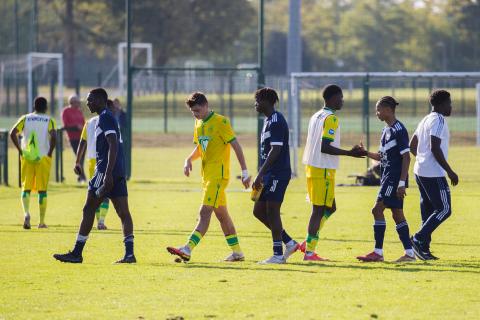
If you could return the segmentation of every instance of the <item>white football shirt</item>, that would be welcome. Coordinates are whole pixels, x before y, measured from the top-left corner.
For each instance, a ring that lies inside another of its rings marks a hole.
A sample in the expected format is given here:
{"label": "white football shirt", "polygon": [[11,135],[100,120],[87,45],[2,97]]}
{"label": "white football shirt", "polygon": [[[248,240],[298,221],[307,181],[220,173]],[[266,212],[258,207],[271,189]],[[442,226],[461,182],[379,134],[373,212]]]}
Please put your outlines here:
{"label": "white football shirt", "polygon": [[333,111],[327,108],[323,108],[312,116],[309,122],[307,139],[303,156],[303,164],[312,166],[318,168],[337,169],[339,165],[339,157],[336,155],[332,155],[321,152],[322,139],[332,140],[331,145],[338,148],[340,147],[340,128],[338,120]]}
{"label": "white football shirt", "polygon": [[445,158],[448,159],[448,148],[450,135],[447,123],[444,116],[436,112],[432,112],[424,117],[419,124],[414,134],[418,139],[417,154],[414,169],[415,174],[422,177],[445,177],[445,172],[435,158],[431,150],[431,135],[441,139],[441,144],[440,146]]}

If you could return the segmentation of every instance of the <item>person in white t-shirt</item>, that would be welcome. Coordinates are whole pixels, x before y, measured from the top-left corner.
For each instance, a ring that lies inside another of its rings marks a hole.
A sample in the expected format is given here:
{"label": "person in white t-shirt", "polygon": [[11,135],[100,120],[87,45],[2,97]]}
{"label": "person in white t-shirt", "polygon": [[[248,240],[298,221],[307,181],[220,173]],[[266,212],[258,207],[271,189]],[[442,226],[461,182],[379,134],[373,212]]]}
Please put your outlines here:
{"label": "person in white t-shirt", "polygon": [[451,203],[450,190],[445,175],[449,177],[453,186],[458,184],[459,178],[447,162],[448,156],[449,134],[448,126],[445,118],[451,115],[452,105],[450,93],[444,90],[436,90],[430,96],[430,103],[432,107],[432,112],[425,116],[419,124],[410,142],[410,150],[416,158],[414,169],[417,184],[420,191],[420,204],[422,219],[421,229],[412,237],[412,245],[416,255],[423,260],[434,260],[439,259],[430,253],[431,236],[435,229],[451,215]]}
{"label": "person in white t-shirt", "polygon": [[341,110],[343,105],[343,93],[341,88],[333,83],[325,87],[322,93],[324,101],[324,106],[311,117],[308,128],[307,140],[303,157],[303,162],[306,166],[307,187],[309,200],[312,205],[312,211],[308,227],[306,239],[298,248],[303,252],[305,252],[304,261],[320,261],[329,260],[319,256],[315,251],[319,236],[319,232],[327,219],[336,211],[335,196],[335,174],[339,164],[339,156],[364,157],[367,153],[361,146],[357,145],[348,150],[340,149],[340,130],[339,119],[335,112]]}

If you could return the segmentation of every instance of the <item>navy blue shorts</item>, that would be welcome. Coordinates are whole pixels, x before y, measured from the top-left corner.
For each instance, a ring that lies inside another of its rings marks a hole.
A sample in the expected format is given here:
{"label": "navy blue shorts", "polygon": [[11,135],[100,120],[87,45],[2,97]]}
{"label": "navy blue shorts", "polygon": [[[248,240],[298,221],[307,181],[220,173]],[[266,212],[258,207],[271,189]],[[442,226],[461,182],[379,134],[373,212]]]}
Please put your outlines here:
{"label": "navy blue shorts", "polygon": [[399,199],[397,196],[398,181],[385,181],[381,186],[377,198],[377,202],[382,201],[386,208],[397,209],[403,209],[403,199]]}
{"label": "navy blue shorts", "polygon": [[[113,186],[111,190],[106,194],[105,193],[105,198],[113,198],[124,197],[128,196],[128,192],[125,177],[121,177],[113,176]],[[88,192],[96,196],[95,192],[103,185],[104,173],[97,172],[92,178],[89,182]]]}
{"label": "navy blue shorts", "polygon": [[289,180],[279,180],[271,178],[264,181],[264,186],[261,194],[258,201],[264,201],[283,202],[285,193],[289,183]]}

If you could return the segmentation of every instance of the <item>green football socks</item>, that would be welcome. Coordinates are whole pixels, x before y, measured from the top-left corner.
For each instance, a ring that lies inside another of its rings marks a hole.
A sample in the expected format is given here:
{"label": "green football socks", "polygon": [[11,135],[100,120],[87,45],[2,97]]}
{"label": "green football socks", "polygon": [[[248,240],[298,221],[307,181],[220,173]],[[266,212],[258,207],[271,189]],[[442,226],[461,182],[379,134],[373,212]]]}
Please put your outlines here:
{"label": "green football socks", "polygon": [[241,249],[239,243],[238,238],[236,234],[231,235],[225,236],[227,243],[234,253],[241,253]]}
{"label": "green football socks", "polygon": [[202,238],[202,236],[200,232],[196,230],[190,235],[190,236],[188,240],[187,246],[190,250],[191,251],[196,247]]}
{"label": "green football socks", "polygon": [[30,198],[30,192],[29,190],[27,191],[23,191],[21,195],[21,199],[24,213],[25,216],[29,216],[30,210],[29,212]]}
{"label": "green football socks", "polygon": [[47,192],[45,191],[39,191],[38,195],[38,199],[40,215],[40,224],[44,224],[45,222],[45,217],[47,206]]}

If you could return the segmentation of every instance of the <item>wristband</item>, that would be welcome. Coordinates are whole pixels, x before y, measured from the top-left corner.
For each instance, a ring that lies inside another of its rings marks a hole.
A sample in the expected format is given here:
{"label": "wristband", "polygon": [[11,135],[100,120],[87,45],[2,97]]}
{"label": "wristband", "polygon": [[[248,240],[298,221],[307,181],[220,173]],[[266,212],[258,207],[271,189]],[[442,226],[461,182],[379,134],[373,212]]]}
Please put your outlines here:
{"label": "wristband", "polygon": [[405,181],[400,180],[397,188],[404,187],[405,187],[406,183]]}
{"label": "wristband", "polygon": [[249,177],[248,170],[242,170],[242,175],[241,173],[242,181],[242,182],[248,178]]}

